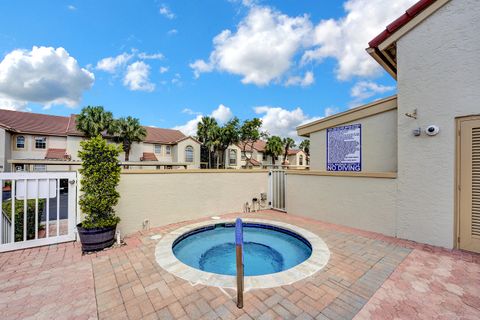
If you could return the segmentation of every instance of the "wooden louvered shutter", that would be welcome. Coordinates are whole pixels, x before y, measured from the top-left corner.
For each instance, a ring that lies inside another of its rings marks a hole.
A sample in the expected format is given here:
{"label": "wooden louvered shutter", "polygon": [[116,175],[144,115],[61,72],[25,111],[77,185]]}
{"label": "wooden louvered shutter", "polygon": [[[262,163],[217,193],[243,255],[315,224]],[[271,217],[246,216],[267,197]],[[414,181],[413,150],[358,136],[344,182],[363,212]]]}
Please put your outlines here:
{"label": "wooden louvered shutter", "polygon": [[460,240],[459,244],[460,248],[471,251],[480,252],[480,117],[474,117],[460,122],[460,183],[459,198],[459,232]]}

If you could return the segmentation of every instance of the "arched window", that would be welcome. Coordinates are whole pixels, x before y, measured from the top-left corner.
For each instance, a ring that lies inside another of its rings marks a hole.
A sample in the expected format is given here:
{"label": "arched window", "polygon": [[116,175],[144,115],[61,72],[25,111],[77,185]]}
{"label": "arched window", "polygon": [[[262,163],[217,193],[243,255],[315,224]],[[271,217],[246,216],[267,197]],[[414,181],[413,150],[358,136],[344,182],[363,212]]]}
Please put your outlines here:
{"label": "arched window", "polygon": [[234,149],[230,149],[229,152],[229,165],[236,165],[237,163],[237,151]]}
{"label": "arched window", "polygon": [[299,158],[299,165],[302,166],[303,166],[303,155],[300,155]]}
{"label": "arched window", "polygon": [[192,146],[187,146],[185,149],[185,161],[188,162],[194,162],[194,150]]}
{"label": "arched window", "polygon": [[19,149],[24,149],[25,147],[25,137],[23,136],[17,136],[16,139],[16,148]]}

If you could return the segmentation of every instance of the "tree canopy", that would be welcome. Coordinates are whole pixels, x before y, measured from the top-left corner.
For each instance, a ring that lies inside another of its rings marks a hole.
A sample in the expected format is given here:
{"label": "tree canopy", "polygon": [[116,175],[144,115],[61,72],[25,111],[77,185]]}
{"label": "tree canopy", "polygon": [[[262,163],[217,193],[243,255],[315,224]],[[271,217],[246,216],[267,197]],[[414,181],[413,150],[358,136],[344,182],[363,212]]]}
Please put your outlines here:
{"label": "tree canopy", "polygon": [[266,145],[265,150],[272,158],[272,165],[275,165],[275,160],[278,156],[282,154],[283,150],[283,143],[282,139],[278,136],[272,136],[268,138]]}
{"label": "tree canopy", "polygon": [[78,130],[85,134],[86,137],[89,138],[95,137],[104,133],[113,134],[114,120],[112,113],[107,111],[101,106],[87,106],[82,109],[76,120],[76,126]]}
{"label": "tree canopy", "polygon": [[288,161],[287,159],[288,155],[288,152],[290,149],[295,147],[295,142],[292,138],[288,137],[283,139],[284,157],[284,161],[285,165]]}
{"label": "tree canopy", "polygon": [[299,148],[304,151],[307,155],[307,156],[309,155],[310,147],[310,140],[306,139],[304,140],[300,143]]}
{"label": "tree canopy", "polygon": [[114,121],[113,130],[115,134],[115,140],[122,143],[122,147],[125,154],[125,161],[129,161],[129,156],[133,142],[140,142],[144,140],[147,134],[146,130],[140,123],[139,119],[128,116],[128,117],[119,119]]}

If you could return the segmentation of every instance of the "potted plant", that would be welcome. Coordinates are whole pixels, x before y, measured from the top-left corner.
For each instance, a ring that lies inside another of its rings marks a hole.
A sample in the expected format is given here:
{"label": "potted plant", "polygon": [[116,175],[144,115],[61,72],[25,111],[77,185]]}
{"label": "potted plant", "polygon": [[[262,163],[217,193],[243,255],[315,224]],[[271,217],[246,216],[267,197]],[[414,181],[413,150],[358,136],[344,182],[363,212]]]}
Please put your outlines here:
{"label": "potted plant", "polygon": [[115,215],[114,208],[117,203],[120,196],[116,189],[120,179],[120,173],[121,169],[118,162],[118,158],[120,151],[120,147],[114,144],[109,144],[99,135],[95,137],[81,142],[81,151],[79,151],[79,156],[83,162],[80,170],[81,178],[81,194],[79,204],[84,217],[83,221],[76,226],[79,234],[82,245],[82,251],[92,251],[101,250],[112,245],[115,240],[116,226],[121,219]]}

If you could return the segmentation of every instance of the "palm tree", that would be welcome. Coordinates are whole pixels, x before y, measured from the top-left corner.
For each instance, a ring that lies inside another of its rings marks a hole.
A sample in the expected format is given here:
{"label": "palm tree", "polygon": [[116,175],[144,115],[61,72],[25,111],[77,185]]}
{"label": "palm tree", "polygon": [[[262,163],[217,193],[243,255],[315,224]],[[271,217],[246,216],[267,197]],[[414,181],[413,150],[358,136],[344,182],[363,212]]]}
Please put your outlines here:
{"label": "palm tree", "polygon": [[240,140],[240,123],[238,118],[235,117],[229,121],[222,126],[219,130],[218,141],[218,148],[222,156],[223,162],[224,162],[223,167],[226,168],[227,166],[225,152],[231,144],[237,144]]}
{"label": "palm tree", "polygon": [[121,143],[125,154],[125,161],[129,161],[129,155],[133,142],[139,142],[143,141],[146,136],[146,130],[140,123],[139,119],[133,118],[129,116],[128,117],[119,119],[115,121],[115,128],[114,128],[116,135],[115,140]]}
{"label": "palm tree", "polygon": [[284,151],[284,164],[287,164],[288,150],[294,147],[295,147],[295,142],[292,138],[288,137],[283,139]]}
{"label": "palm tree", "polygon": [[275,165],[275,158],[282,154],[283,148],[283,142],[281,138],[277,136],[272,136],[268,138],[266,145],[265,150],[267,154],[271,155],[272,159],[272,165]]}
{"label": "palm tree", "polygon": [[202,144],[207,148],[208,152],[208,163],[209,161],[208,167],[211,168],[212,166],[211,158],[212,154],[216,149],[218,142],[218,135],[219,127],[217,122],[215,118],[206,116],[197,124],[197,137]]}
{"label": "palm tree", "polygon": [[113,127],[114,121],[112,113],[104,110],[103,106],[87,106],[82,109],[76,120],[76,124],[77,130],[81,131],[87,138],[91,138],[100,135],[104,132],[111,134],[113,134]]}
{"label": "palm tree", "polygon": [[308,157],[309,153],[310,145],[310,140],[306,139],[307,140],[304,140],[300,143],[299,148],[303,150],[306,154]]}

